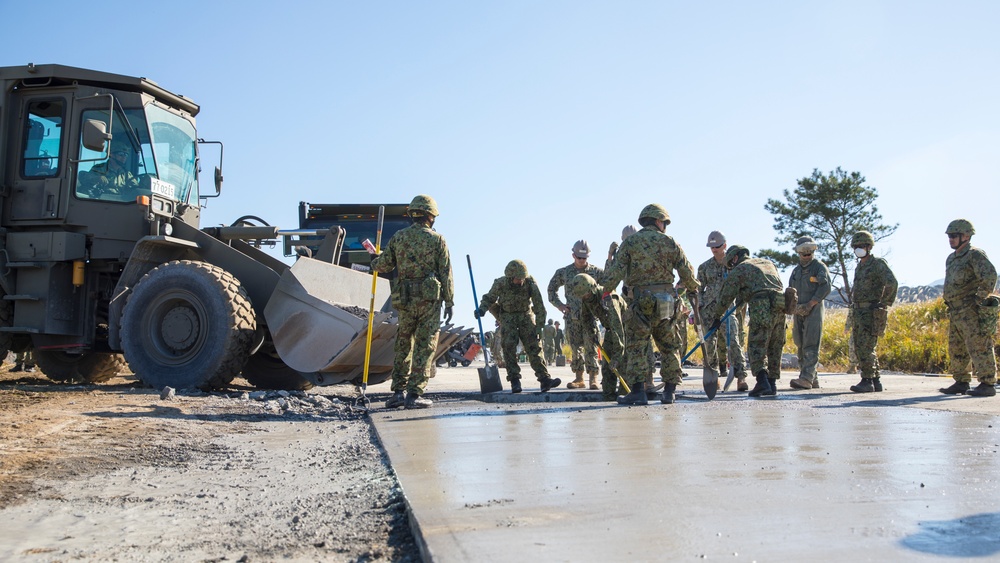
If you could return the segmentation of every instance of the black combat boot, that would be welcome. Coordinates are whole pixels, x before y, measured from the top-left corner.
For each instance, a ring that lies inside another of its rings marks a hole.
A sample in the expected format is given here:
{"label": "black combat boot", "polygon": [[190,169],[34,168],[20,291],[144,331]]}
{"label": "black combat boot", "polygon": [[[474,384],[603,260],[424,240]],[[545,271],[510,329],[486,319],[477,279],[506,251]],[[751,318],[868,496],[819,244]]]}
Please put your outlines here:
{"label": "black combat boot", "polygon": [[423,397],[415,392],[411,391],[407,393],[405,404],[405,409],[422,409],[432,407],[432,401]]}
{"label": "black combat boot", "polygon": [[663,395],[662,393],[661,402],[663,404],[672,404],[675,399],[676,384],[664,384]]}
{"label": "black combat boot", "polygon": [[522,388],[520,378],[513,378],[510,381],[511,394],[522,393]]}
{"label": "black combat boot", "polygon": [[966,392],[966,395],[976,397],[992,397],[996,395],[996,391],[993,384],[984,383],[980,383],[977,387]]}
{"label": "black combat boot", "polygon": [[850,389],[852,392],[859,393],[868,393],[875,392],[874,384],[872,379],[868,378],[862,378],[860,382],[856,385],[851,386]]}
{"label": "black combat boot", "polygon": [[748,396],[753,397],[758,397],[765,394],[773,395],[776,392],[770,387],[770,382],[767,376],[767,372],[763,370],[756,375],[756,384],[754,388],[749,391]]}
{"label": "black combat boot", "polygon": [[632,385],[630,393],[617,399],[618,404],[623,405],[648,405],[648,399],[644,387],[644,381],[638,381]]}
{"label": "black combat boot", "polygon": [[883,387],[881,381],[880,382],[880,377],[876,376],[872,380],[873,387],[875,392],[881,392],[883,391]]}
{"label": "black combat boot", "polygon": [[396,408],[404,406],[405,402],[404,395],[402,391],[397,391],[389,398],[385,404],[385,408],[390,408],[388,409]]}
{"label": "black combat boot", "polygon": [[770,389],[761,393],[761,396],[775,396],[777,391],[777,378],[768,378],[768,382],[770,387]]}
{"label": "black combat boot", "polygon": [[964,394],[969,390],[970,386],[969,382],[956,382],[950,386],[946,388],[941,388],[938,390],[942,393],[951,395]]}
{"label": "black combat boot", "polygon": [[549,391],[550,389],[558,387],[561,383],[561,378],[556,378],[547,377],[539,381],[540,385],[540,391],[544,393]]}

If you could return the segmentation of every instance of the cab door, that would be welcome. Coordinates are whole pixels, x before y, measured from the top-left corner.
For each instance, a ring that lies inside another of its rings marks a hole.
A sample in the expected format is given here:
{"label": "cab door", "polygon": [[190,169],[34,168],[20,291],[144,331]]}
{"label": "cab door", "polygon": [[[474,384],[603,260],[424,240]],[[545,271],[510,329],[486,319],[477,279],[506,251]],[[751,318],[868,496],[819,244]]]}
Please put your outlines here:
{"label": "cab door", "polygon": [[12,222],[62,219],[66,214],[63,194],[68,178],[65,155],[67,151],[66,118],[70,103],[69,95],[40,94],[20,97],[20,126],[11,133],[18,138],[11,139],[15,157],[13,165],[7,168],[7,185],[11,186],[9,209],[9,218]]}

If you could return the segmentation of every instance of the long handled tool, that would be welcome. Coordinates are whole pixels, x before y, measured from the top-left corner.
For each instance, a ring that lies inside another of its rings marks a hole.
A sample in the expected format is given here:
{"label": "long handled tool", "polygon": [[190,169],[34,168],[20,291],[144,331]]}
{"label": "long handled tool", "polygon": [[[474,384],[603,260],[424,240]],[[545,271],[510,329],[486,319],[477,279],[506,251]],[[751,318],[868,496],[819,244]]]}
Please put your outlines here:
{"label": "long handled tool", "polygon": [[692,305],[696,329],[701,342],[703,357],[703,388],[710,400],[714,398],[718,390],[718,386],[719,372],[713,367],[709,365],[707,345],[705,341],[704,326],[701,317],[698,299],[692,297]]}
{"label": "long handled tool", "polygon": [[617,370],[612,364],[610,358],[601,345],[598,338],[596,343],[598,349],[601,353],[607,360],[608,365],[616,376],[621,384],[626,393],[631,393],[631,389],[627,383]]}
{"label": "long handled tool", "polygon": [[[376,295],[378,272],[372,267],[372,285],[368,319],[363,375],[359,403],[364,404],[367,408],[369,401],[365,394],[367,386],[370,365],[374,307]],[[380,248],[385,210],[384,206],[379,206],[375,248],[376,257],[380,252]]]}
{"label": "long handled tool", "polygon": [[[491,358],[485,338],[481,317],[477,319],[480,332],[480,337],[484,356],[485,364],[485,368],[478,368],[481,390],[482,394],[497,392],[502,390],[502,386],[498,368]],[[480,306],[475,286],[474,277],[471,262],[471,257],[467,254],[467,259],[475,304],[476,309]]]}
{"label": "long handled tool", "polygon": [[727,329],[726,333],[727,353],[727,361],[728,365],[727,378],[723,388],[723,392],[728,391],[735,377],[734,365],[728,359],[728,354],[730,353],[732,344],[732,317],[730,317],[725,320]]}
{"label": "long handled tool", "polygon": [[[682,362],[686,360],[702,345],[704,338],[707,338],[711,336],[716,332],[717,328],[712,328],[706,332],[703,338],[699,334],[700,340],[685,354],[682,358]],[[729,308],[720,320],[720,323],[728,318],[735,310],[736,306],[735,305]]]}

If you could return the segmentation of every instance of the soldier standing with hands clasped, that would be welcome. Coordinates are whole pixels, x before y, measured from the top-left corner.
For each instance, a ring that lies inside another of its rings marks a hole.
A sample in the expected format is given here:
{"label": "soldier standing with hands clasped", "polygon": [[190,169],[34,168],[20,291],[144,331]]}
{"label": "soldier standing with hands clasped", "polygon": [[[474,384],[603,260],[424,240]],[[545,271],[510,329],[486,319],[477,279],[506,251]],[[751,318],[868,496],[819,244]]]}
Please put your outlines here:
{"label": "soldier standing with hands clasped", "polygon": [[887,310],[895,301],[898,285],[896,278],[884,259],[872,257],[871,253],[874,243],[873,235],[866,231],[859,231],[852,237],[852,246],[859,261],[854,277],[850,315],[850,324],[855,348],[861,373],[861,381],[856,385],[850,387],[851,391],[861,393],[882,391],[876,348],[879,339],[885,332],[887,321]]}
{"label": "soldier standing with hands clasped", "polygon": [[794,342],[797,346],[800,374],[798,378],[791,381],[790,386],[794,389],[804,389],[819,388],[817,369],[822,332],[824,305],[823,300],[830,294],[831,286],[827,265],[813,257],[818,245],[811,236],[803,236],[797,240],[794,249],[799,256],[800,262],[793,270],[788,285],[797,291],[799,305],[795,308],[792,333]]}

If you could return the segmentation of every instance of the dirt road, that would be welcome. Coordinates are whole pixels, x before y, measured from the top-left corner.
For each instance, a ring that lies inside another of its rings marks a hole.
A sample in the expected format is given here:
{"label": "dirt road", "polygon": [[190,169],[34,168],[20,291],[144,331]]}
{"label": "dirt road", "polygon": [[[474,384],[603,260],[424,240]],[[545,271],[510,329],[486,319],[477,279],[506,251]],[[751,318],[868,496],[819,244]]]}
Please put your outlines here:
{"label": "dirt road", "polygon": [[354,387],[336,386],[305,392],[264,392],[237,385],[228,394],[183,394],[161,400],[160,391],[140,388],[130,376],[99,385],[69,385],[52,383],[39,374],[8,373],[9,363],[0,372],[0,560],[47,561],[419,561],[400,490],[366,418],[350,407]]}

